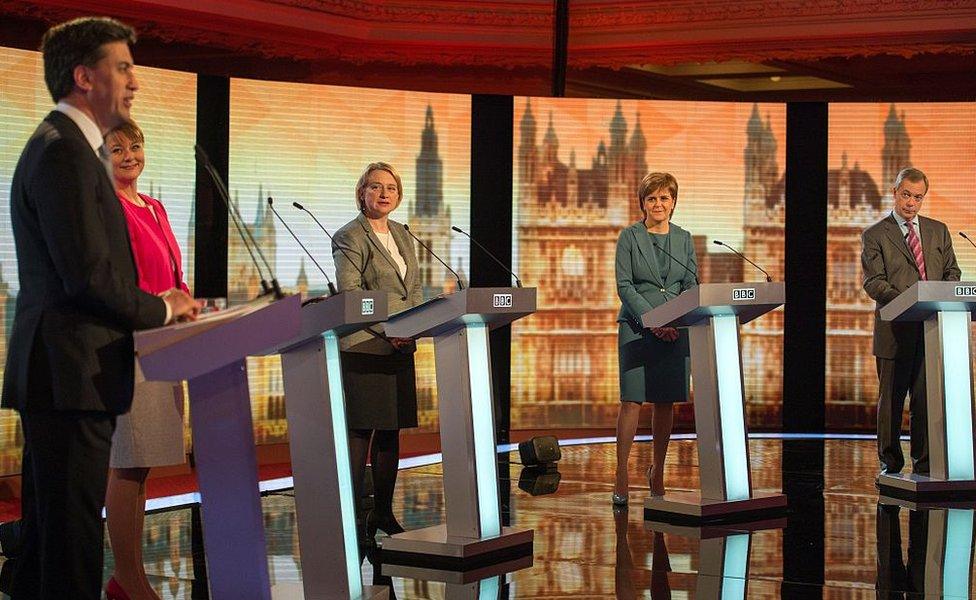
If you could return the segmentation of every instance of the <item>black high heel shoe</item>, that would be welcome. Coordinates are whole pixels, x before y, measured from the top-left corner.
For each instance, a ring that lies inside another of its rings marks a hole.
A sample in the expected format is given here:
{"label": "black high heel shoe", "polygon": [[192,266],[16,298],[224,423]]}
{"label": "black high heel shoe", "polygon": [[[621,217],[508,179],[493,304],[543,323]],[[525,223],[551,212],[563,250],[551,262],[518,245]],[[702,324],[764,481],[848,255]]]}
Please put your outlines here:
{"label": "black high heel shoe", "polygon": [[374,539],[378,529],[391,536],[399,533],[403,533],[405,530],[392,513],[385,515],[378,515],[375,511],[371,511],[367,514],[366,525],[367,538]]}

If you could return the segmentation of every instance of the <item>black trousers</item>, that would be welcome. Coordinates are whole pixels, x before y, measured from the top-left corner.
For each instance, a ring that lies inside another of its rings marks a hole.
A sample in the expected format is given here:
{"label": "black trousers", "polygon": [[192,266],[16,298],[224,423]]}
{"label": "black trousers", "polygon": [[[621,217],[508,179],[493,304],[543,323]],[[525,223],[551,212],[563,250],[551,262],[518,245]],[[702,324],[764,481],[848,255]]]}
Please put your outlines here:
{"label": "black trousers", "polygon": [[908,598],[916,598],[925,588],[925,574],[928,528],[928,511],[909,511],[909,535],[907,561],[903,561],[903,551],[899,507],[878,504],[876,527],[877,559],[876,597],[880,599],[891,600]]}
{"label": "black trousers", "polygon": [[105,498],[111,443],[116,417],[106,413],[83,411],[41,411],[21,413],[24,438],[22,477],[22,549],[13,578],[11,597],[15,600],[72,598],[97,600],[101,595],[104,539],[102,513]]}
{"label": "black trousers", "polygon": [[924,342],[919,338],[914,355],[908,357],[892,359],[876,358],[879,381],[879,398],[877,419],[879,460],[882,471],[889,473],[899,473],[904,466],[904,458],[900,443],[902,417],[906,395],[910,397],[909,403],[910,419],[910,449],[914,473],[927,475],[929,471],[929,457],[927,431],[926,384],[924,362]]}

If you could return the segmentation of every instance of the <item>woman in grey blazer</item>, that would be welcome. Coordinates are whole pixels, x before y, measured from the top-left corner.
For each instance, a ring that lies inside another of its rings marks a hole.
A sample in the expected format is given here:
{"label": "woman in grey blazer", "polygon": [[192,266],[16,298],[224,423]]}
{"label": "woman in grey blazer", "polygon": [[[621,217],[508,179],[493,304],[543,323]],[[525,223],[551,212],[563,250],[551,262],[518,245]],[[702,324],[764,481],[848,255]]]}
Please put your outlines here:
{"label": "woman in grey blazer", "polygon": [[[380,529],[390,535],[404,531],[392,511],[392,500],[398,471],[399,449],[399,429],[417,427],[417,406],[414,361],[415,343],[412,339],[386,337],[381,324],[342,338],[340,343],[350,443],[350,459],[357,502],[362,496],[367,450],[370,454],[374,487],[374,507],[364,520],[357,504],[357,522],[365,523],[367,544]],[[377,162],[367,166],[356,186],[356,199],[360,214],[335,233],[332,248],[340,291],[363,289],[388,292],[390,314],[421,304],[423,300],[418,263],[412,240],[403,225],[389,218],[390,213],[398,207],[402,199],[402,181],[396,169],[387,163]]]}
{"label": "woman in grey blazer", "polygon": [[664,495],[664,462],[673,423],[673,403],[687,401],[689,390],[688,335],[673,328],[644,329],[640,322],[641,315],[697,284],[697,264],[691,233],[670,222],[677,201],[678,187],[676,179],[669,173],[650,173],[643,178],[638,190],[638,200],[644,219],[624,229],[618,238],[615,266],[618,295],[622,303],[618,316],[618,343],[621,402],[616,431],[617,453],[616,478],[612,500],[615,505],[626,505],[628,500],[628,460],[638,423],[641,405],[645,402],[653,403],[652,431],[653,437],[652,465],[647,471],[651,495]]}

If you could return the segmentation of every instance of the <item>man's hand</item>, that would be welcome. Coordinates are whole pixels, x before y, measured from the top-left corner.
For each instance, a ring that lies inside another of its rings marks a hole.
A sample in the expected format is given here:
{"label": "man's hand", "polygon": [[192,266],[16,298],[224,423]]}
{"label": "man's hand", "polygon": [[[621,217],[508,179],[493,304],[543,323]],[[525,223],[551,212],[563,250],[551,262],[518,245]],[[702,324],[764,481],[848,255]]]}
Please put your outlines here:
{"label": "man's hand", "polygon": [[654,328],[650,330],[656,337],[664,341],[673,342],[678,339],[678,332],[676,328],[668,327],[663,327],[659,328]]}
{"label": "man's hand", "polygon": [[175,288],[169,290],[161,295],[162,299],[166,302],[170,310],[170,322],[189,321],[195,320],[202,307],[201,303],[190,296],[182,290]]}

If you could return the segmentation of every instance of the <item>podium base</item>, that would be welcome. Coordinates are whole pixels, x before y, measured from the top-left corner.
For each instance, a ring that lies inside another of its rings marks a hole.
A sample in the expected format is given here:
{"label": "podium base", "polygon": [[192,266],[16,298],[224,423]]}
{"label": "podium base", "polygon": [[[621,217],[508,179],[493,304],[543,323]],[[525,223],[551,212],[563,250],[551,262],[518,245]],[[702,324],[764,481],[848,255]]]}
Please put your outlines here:
{"label": "podium base", "polygon": [[651,496],[644,502],[644,521],[652,521],[691,525],[744,522],[775,516],[785,511],[787,504],[786,496],[782,494],[757,492],[749,499],[732,501],[702,499],[699,492],[670,492],[663,496]]}
{"label": "podium base", "polygon": [[908,473],[882,474],[878,480],[880,495],[909,500],[935,500],[939,499],[950,500],[976,499],[976,480],[948,480]]}
{"label": "podium base", "polygon": [[[363,586],[363,591],[362,595],[354,597],[349,595],[331,594],[327,594],[324,596],[316,596],[327,600],[388,600],[389,596],[389,587],[385,586]],[[272,586],[272,600],[305,600],[304,589],[302,583],[280,583]]]}
{"label": "podium base", "polygon": [[383,539],[381,547],[381,559],[384,566],[388,564],[407,565],[449,571],[465,571],[512,560],[533,553],[534,530],[503,527],[500,536],[479,539],[457,538],[448,538],[446,525],[441,525],[405,532]]}

